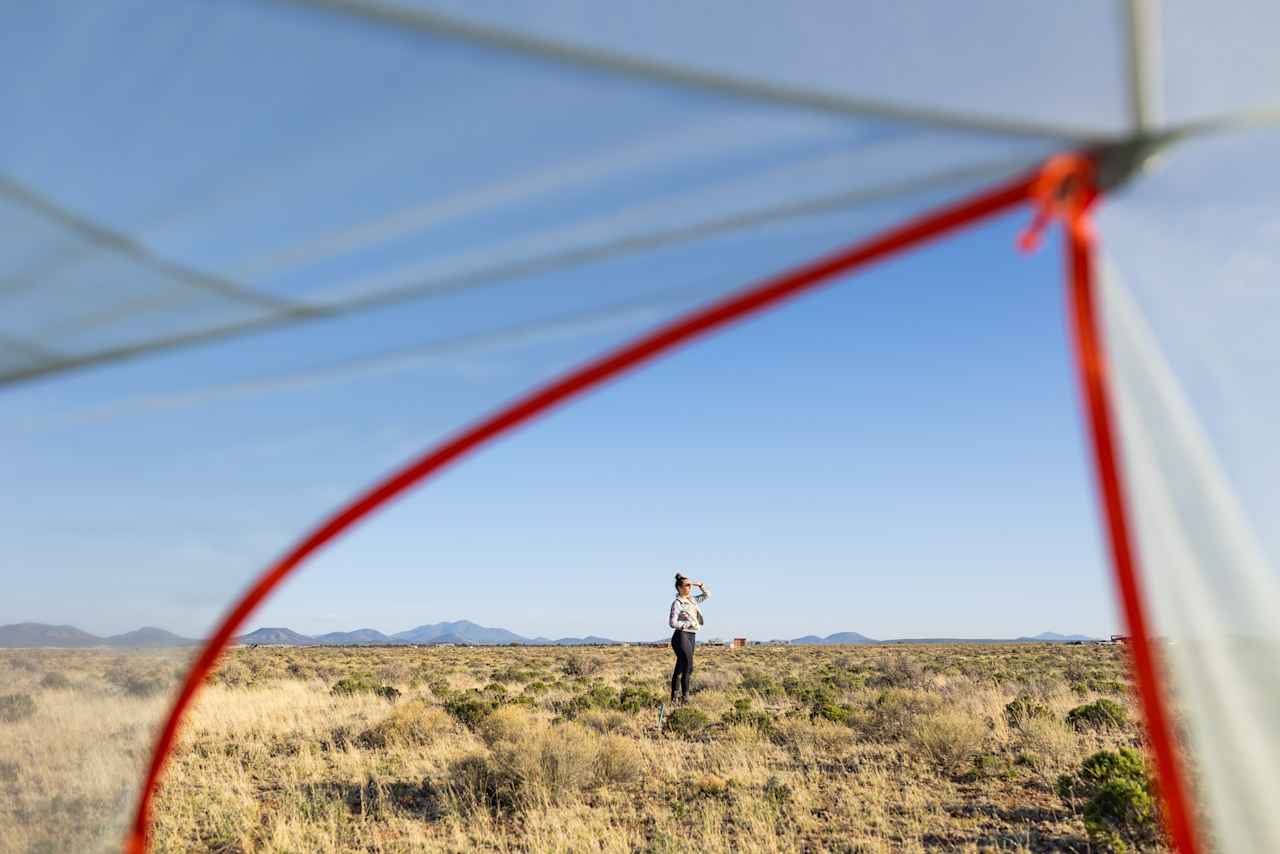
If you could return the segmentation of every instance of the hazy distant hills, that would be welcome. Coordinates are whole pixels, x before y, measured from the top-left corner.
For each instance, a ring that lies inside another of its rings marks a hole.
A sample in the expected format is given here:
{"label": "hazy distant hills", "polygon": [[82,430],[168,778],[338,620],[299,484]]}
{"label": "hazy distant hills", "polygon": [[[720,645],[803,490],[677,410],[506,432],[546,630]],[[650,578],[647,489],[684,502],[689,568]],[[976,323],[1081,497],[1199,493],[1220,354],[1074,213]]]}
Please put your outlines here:
{"label": "hazy distant hills", "polygon": [[144,647],[166,647],[195,645],[201,642],[194,639],[183,637],[163,629],[151,627],[144,627],[134,631],[105,638],[106,643],[113,646],[137,648]]}
{"label": "hazy distant hills", "polygon": [[77,648],[101,646],[111,646],[127,648],[187,646],[197,644],[196,640],[182,637],[162,629],[147,627],[123,634],[106,637],[93,635],[71,626],[59,626],[36,623],[20,623],[0,627],[0,648],[25,647],[46,647]]}
{"label": "hazy distant hills", "polygon": [[[449,642],[457,643],[490,644],[528,643],[529,639],[503,628],[489,628],[464,620],[451,622],[443,622],[421,626],[393,634],[392,638],[397,641],[418,644]],[[450,636],[454,639],[449,641],[441,640]]]}
{"label": "hazy distant hills", "polygon": [[877,643],[881,642],[855,632],[841,632],[824,637],[813,635],[808,635],[790,640],[789,644],[854,644]]}
{"label": "hazy distant hills", "polygon": [[234,638],[234,642],[244,644],[306,645],[318,645],[318,641],[315,637],[307,636],[284,627],[264,627],[247,634]]}
{"label": "hazy distant hills", "polygon": [[[598,636],[550,638],[522,636],[504,628],[484,627],[468,620],[423,625],[390,635],[370,628],[310,636],[282,627],[265,627],[235,638],[235,643],[251,645],[331,646],[372,645],[500,645],[511,644],[534,645],[595,645],[620,643],[615,640]],[[151,648],[192,646],[201,642],[159,628],[147,627],[119,635],[100,637],[70,626],[34,623],[0,626],[0,648],[27,647],[81,648],[86,647]],[[823,637],[810,635],[779,642],[795,645],[953,643],[1065,642],[1094,640],[1088,636],[1050,632],[1016,638],[912,638],[877,640],[855,632],[840,632]],[[666,637],[652,642],[665,643]]]}
{"label": "hazy distant hills", "polygon": [[389,635],[373,629],[360,629],[350,632],[335,632],[314,636],[303,635],[286,628],[263,628],[237,638],[239,644],[325,645],[502,645],[511,644],[534,645],[560,645],[613,644],[619,641],[596,636],[551,639],[543,637],[525,637],[503,628],[485,627],[470,621],[461,620],[422,625]]}

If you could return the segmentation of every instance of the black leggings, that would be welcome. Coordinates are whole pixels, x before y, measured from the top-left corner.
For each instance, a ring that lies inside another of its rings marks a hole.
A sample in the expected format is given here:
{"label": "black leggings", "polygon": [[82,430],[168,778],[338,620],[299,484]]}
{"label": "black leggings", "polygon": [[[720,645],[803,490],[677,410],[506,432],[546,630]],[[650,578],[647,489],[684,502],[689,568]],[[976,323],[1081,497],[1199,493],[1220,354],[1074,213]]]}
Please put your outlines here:
{"label": "black leggings", "polygon": [[695,642],[695,634],[678,629],[672,634],[671,645],[676,655],[676,662],[671,681],[671,697],[675,699],[678,687],[682,699],[687,699],[689,692],[689,686],[693,665]]}

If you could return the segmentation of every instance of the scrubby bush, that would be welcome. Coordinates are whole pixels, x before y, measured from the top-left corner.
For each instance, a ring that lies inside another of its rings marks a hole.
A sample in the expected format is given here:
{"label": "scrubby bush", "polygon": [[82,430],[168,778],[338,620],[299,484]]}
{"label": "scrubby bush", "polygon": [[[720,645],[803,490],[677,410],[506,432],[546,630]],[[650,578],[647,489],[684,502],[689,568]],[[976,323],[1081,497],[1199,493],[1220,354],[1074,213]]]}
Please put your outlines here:
{"label": "scrubby bush", "polygon": [[452,794],[461,801],[463,806],[469,808],[483,808],[496,812],[513,807],[516,793],[511,785],[513,781],[504,778],[487,755],[473,754],[451,762],[449,766],[447,785]]}
{"label": "scrubby bush", "polygon": [[605,735],[600,743],[596,759],[596,776],[605,785],[628,785],[642,778],[645,767],[645,761],[639,746],[633,739],[617,734]]}
{"label": "scrubby bush", "polygon": [[945,709],[921,716],[916,720],[908,740],[912,750],[921,755],[945,775],[953,775],[970,764],[973,758],[981,752],[987,738],[987,728],[984,722],[974,716],[956,709]]}
{"label": "scrubby bush", "polygon": [[478,722],[476,729],[483,741],[491,747],[501,741],[514,741],[528,734],[539,727],[539,723],[530,711],[523,707],[515,706],[505,706],[493,710]]}
{"label": "scrubby bush", "polygon": [[721,716],[721,723],[727,726],[740,725],[750,726],[764,735],[772,734],[774,721],[771,715],[766,711],[752,709],[752,701],[748,698],[739,698],[734,701],[733,709]]}
{"label": "scrubby bush", "polygon": [[588,689],[584,696],[588,708],[603,709],[615,709],[619,706],[618,693],[609,686],[601,683],[593,685]]}
{"label": "scrubby bush", "polygon": [[692,782],[691,790],[694,795],[706,798],[725,798],[729,793],[732,783],[728,780],[717,774],[704,773],[695,778]]}
{"label": "scrubby bush", "polygon": [[331,693],[337,696],[351,696],[363,693],[373,694],[389,701],[394,702],[400,698],[401,692],[395,687],[381,683],[378,679],[367,673],[356,673],[339,679],[331,688]]}
{"label": "scrubby bush", "polygon": [[709,717],[702,711],[691,706],[683,706],[674,709],[667,715],[664,724],[664,731],[668,732],[682,738],[692,738],[703,733],[710,722]]}
{"label": "scrubby bush", "polygon": [[1092,703],[1083,705],[1069,710],[1065,721],[1077,731],[1119,729],[1125,725],[1127,716],[1123,706],[1107,698],[1101,698]]}
{"label": "scrubby bush", "polygon": [[792,791],[790,787],[776,776],[772,774],[767,780],[763,788],[764,801],[777,809],[783,809],[792,800]]}
{"label": "scrubby bush", "polygon": [[35,714],[36,704],[33,698],[28,694],[19,693],[0,696],[0,721],[13,723],[29,719]]}
{"label": "scrubby bush", "polygon": [[122,690],[127,696],[143,699],[158,695],[167,691],[171,684],[170,680],[157,673],[149,672],[143,672],[126,668],[117,668],[108,671],[105,675],[106,681]]}
{"label": "scrubby bush", "polygon": [[[561,802],[571,795],[586,787],[593,779],[599,742],[590,732],[576,724],[571,723],[546,729],[534,743],[536,762],[536,779],[547,801]],[[512,764],[520,768],[528,750],[523,745],[513,750],[522,755]]]}
{"label": "scrubby bush", "polygon": [[868,707],[864,725],[868,735],[882,741],[897,741],[907,738],[913,730],[914,722],[918,716],[937,710],[942,702],[940,697],[913,690],[889,689],[880,693]]}
{"label": "scrubby bush", "polygon": [[753,693],[766,698],[780,697],[783,693],[783,686],[769,675],[750,669],[742,674],[739,684],[739,689],[748,693]]}
{"label": "scrubby bush", "polygon": [[498,703],[492,699],[484,697],[474,690],[466,693],[452,696],[444,703],[444,710],[460,723],[470,728],[474,729],[490,714],[498,707]]}
{"label": "scrubby bush", "polygon": [[634,713],[646,708],[656,708],[661,704],[662,698],[656,693],[644,687],[631,685],[623,687],[619,694],[617,707],[621,710]]}
{"label": "scrubby bush", "polygon": [[416,700],[398,706],[390,715],[363,733],[358,739],[361,746],[374,749],[383,749],[389,747],[418,747],[427,745],[452,732],[454,727],[453,721],[445,711],[420,700]]}
{"label": "scrubby bush", "polygon": [[599,672],[602,667],[601,659],[594,657],[587,657],[578,653],[571,653],[563,662],[563,672],[567,675],[573,677],[589,677]]}
{"label": "scrubby bush", "polygon": [[826,720],[840,724],[849,725],[855,718],[855,709],[850,705],[837,703],[826,700],[820,700],[811,707],[810,714],[812,718]]}
{"label": "scrubby bush", "polygon": [[565,802],[594,782],[607,766],[610,773],[620,773],[615,764],[601,765],[600,760],[600,745],[594,734],[575,724],[569,723],[562,726],[526,728],[511,738],[502,738],[494,742],[489,756],[469,756],[452,764],[449,773],[449,787],[465,805],[484,806],[497,813],[516,811],[547,804]]}
{"label": "scrubby bush", "polygon": [[1086,830],[1092,843],[1101,848],[1118,852],[1153,847],[1161,840],[1154,785],[1140,753],[1130,748],[1120,748],[1117,752],[1101,751],[1086,759],[1076,773],[1060,776],[1057,787],[1058,793],[1070,806],[1079,808],[1082,803]]}
{"label": "scrubby bush", "polygon": [[771,738],[774,743],[790,748],[798,755],[808,753],[816,756],[831,757],[845,754],[856,744],[857,736],[848,726],[831,722],[821,718],[811,719],[801,717],[780,720],[775,722]]}
{"label": "scrubby bush", "polygon": [[533,671],[528,669],[511,666],[494,671],[491,677],[493,681],[505,683],[526,683],[533,679],[534,675]]}
{"label": "scrubby bush", "polygon": [[331,686],[331,693],[340,696],[348,696],[363,693],[374,693],[382,686],[369,673],[355,673],[341,678]]}
{"label": "scrubby bush", "polygon": [[574,718],[577,722],[599,733],[609,733],[626,729],[632,720],[625,712],[613,710],[596,710],[592,709],[584,712]]}
{"label": "scrubby bush", "polygon": [[925,684],[927,675],[922,664],[915,659],[905,655],[898,655],[883,664],[866,682],[868,686],[878,688],[914,688],[921,687]]}
{"label": "scrubby bush", "polygon": [[1019,697],[1004,706],[1004,717],[1009,726],[1015,728],[1020,728],[1028,721],[1032,719],[1047,719],[1053,716],[1048,706],[1029,697]]}
{"label": "scrubby bush", "polygon": [[72,684],[70,679],[61,672],[50,672],[45,674],[40,683],[41,687],[51,690],[65,690],[70,688]]}

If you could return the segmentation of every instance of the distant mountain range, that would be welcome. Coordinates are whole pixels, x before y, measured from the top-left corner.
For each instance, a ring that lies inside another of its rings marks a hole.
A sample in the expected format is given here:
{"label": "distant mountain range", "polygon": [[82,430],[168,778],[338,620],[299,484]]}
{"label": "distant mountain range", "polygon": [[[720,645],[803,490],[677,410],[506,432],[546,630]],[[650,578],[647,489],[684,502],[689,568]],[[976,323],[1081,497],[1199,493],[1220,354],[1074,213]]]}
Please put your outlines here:
{"label": "distant mountain range", "polygon": [[842,632],[822,637],[810,634],[800,638],[791,639],[788,643],[793,644],[858,644],[879,643],[881,642],[855,632]]}
{"label": "distant mountain range", "polygon": [[368,628],[347,632],[335,632],[314,636],[303,635],[286,628],[263,628],[239,637],[235,640],[242,644],[336,645],[503,645],[510,644],[533,645],[575,645],[620,643],[611,639],[594,636],[551,639],[543,637],[525,637],[503,628],[486,627],[466,620],[423,625],[390,635]]}
{"label": "distant mountain range", "polygon": [[123,634],[104,637],[93,635],[71,626],[59,626],[36,623],[21,623],[0,627],[0,648],[25,647],[46,647],[75,648],[103,646],[130,648],[178,647],[200,644],[198,640],[183,637],[159,628],[147,627]]}
{"label": "distant mountain range", "polygon": [[[265,627],[235,638],[236,643],[250,645],[336,646],[365,645],[506,645],[595,645],[620,643],[611,639],[598,636],[551,638],[521,636],[507,629],[486,627],[464,620],[423,625],[390,635],[368,628],[310,636],[282,627]],[[123,634],[104,637],[93,635],[71,626],[56,626],[35,622],[0,626],[0,648],[27,647],[83,648],[103,646],[125,648],[183,647],[202,643],[158,628],[147,627]],[[822,645],[845,644],[975,643],[1042,642],[1065,642],[1094,640],[1085,635],[1065,635],[1052,632],[1012,639],[982,638],[914,638],[877,640],[855,632],[840,632],[823,637],[810,635],[776,643]],[[655,642],[666,643],[665,637]]]}

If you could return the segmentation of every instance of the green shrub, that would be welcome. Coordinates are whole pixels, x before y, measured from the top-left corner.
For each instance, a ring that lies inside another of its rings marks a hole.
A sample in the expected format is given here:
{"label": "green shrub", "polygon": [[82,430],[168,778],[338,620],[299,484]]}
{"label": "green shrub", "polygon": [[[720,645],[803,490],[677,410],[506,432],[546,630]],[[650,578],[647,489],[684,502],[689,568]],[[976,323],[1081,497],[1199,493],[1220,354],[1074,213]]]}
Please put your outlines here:
{"label": "green shrub", "polygon": [[587,677],[598,673],[602,666],[602,662],[597,658],[589,658],[577,653],[571,653],[565,660],[563,664],[563,670],[566,675],[574,677]]}
{"label": "green shrub", "polygon": [[444,703],[444,710],[460,723],[472,729],[476,728],[485,718],[497,708],[498,703],[491,699],[486,698],[473,691],[451,697]]}
{"label": "green shrub", "polygon": [[783,679],[781,687],[786,695],[791,698],[800,700],[803,702],[806,696],[806,692],[811,691],[813,686],[798,677],[792,676],[788,676]]}
{"label": "green shrub", "polygon": [[1028,721],[1034,719],[1047,719],[1052,717],[1052,712],[1047,706],[1028,697],[1019,697],[1004,706],[1004,716],[1009,726],[1015,728],[1020,728]]}
{"label": "green shrub", "polygon": [[754,671],[743,672],[739,685],[740,690],[750,693],[754,693],[764,697],[777,697],[782,695],[783,687],[769,675]]}
{"label": "green shrub", "polygon": [[638,686],[626,686],[620,690],[617,707],[621,710],[634,713],[646,708],[655,708],[661,704],[662,698],[657,694],[646,688]]}
{"label": "green shrub", "polygon": [[1079,731],[1091,729],[1097,730],[1118,729],[1125,725],[1127,716],[1124,707],[1109,699],[1101,698],[1093,703],[1075,707],[1066,716],[1066,723]]}
{"label": "green shrub", "polygon": [[375,693],[381,686],[369,673],[356,673],[341,678],[331,687],[331,693],[340,696],[348,696],[360,693]]}
{"label": "green shrub", "polygon": [[773,731],[773,718],[767,711],[751,709],[751,700],[747,698],[739,698],[734,701],[734,708],[722,716],[720,721],[725,725],[746,725],[754,728],[764,735],[770,735]]}
{"label": "green shrub", "polygon": [[509,666],[500,670],[495,670],[491,677],[493,681],[505,683],[526,683],[533,679],[533,671],[513,666]]}
{"label": "green shrub", "polygon": [[1142,757],[1136,750],[1121,747],[1118,752],[1102,751],[1085,760],[1078,772],[1060,776],[1057,786],[1058,794],[1071,806],[1078,808],[1082,805],[1086,831],[1092,844],[1106,850],[1125,852],[1135,848],[1140,850],[1156,846],[1161,838],[1154,783],[1147,771]]}
{"label": "green shrub", "polygon": [[30,718],[35,714],[36,704],[33,698],[28,694],[10,694],[0,696],[0,721],[12,723],[22,721]]}
{"label": "green shrub", "polygon": [[595,684],[584,695],[589,708],[608,710],[617,708],[619,704],[618,695],[611,687],[603,684]]}
{"label": "green shrub", "polygon": [[824,700],[814,704],[810,710],[811,718],[817,719],[819,718],[841,724],[849,724],[854,718],[855,710],[852,706],[845,704],[839,704]]}
{"label": "green shrub", "polygon": [[709,717],[702,711],[690,706],[683,706],[674,709],[667,715],[664,724],[664,730],[680,737],[691,738],[701,734],[710,723]]}

